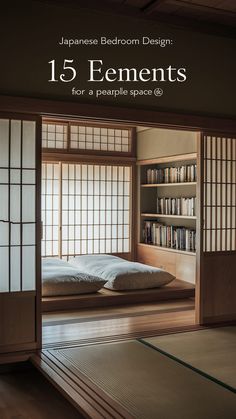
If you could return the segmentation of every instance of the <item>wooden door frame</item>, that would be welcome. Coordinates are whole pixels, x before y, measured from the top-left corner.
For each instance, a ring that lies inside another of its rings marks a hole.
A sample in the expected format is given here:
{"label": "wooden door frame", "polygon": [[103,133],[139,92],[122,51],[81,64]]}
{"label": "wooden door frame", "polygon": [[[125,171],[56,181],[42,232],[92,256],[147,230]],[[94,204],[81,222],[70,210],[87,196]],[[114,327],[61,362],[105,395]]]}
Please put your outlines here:
{"label": "wooden door frame", "polygon": [[[210,313],[206,314],[206,307],[204,307],[204,300],[202,297],[202,291],[207,284],[204,280],[205,262],[207,261],[210,266],[210,273],[208,277],[211,280],[213,276],[212,272],[217,264],[217,258],[222,258],[221,262],[221,266],[228,265],[230,272],[235,272],[236,254],[235,250],[218,250],[204,251],[204,217],[205,219],[204,210],[204,196],[205,192],[204,183],[204,137],[208,135],[217,137],[221,136],[235,138],[236,130],[234,133],[224,130],[220,132],[215,130],[202,130],[198,139],[198,146],[197,153],[198,157],[197,176],[198,176],[197,189],[198,198],[197,203],[197,210],[198,214],[197,221],[197,231],[199,231],[199,238],[197,242],[197,276],[196,280],[198,285],[196,295],[196,300],[198,309],[196,312],[196,321],[201,324],[235,323],[235,311],[230,313],[215,314],[214,311],[218,311],[217,309]],[[234,261],[232,265],[231,259],[226,259],[227,263],[225,265],[225,260],[228,256],[234,258]],[[217,303],[211,295],[211,302]],[[214,277],[215,284],[217,284],[217,278]],[[224,287],[228,288],[229,284],[224,284]],[[232,295],[234,295],[235,287],[232,291]],[[221,301],[223,300],[221,293]],[[232,307],[232,301],[230,306]]]}
{"label": "wooden door frame", "polygon": [[11,112],[19,112],[29,114],[38,114],[45,117],[58,117],[62,116],[79,118],[85,121],[92,120],[102,122],[112,122],[116,124],[136,125],[183,130],[199,131],[204,130],[232,133],[236,133],[236,120],[232,117],[226,117],[222,115],[200,115],[196,114],[168,112],[152,110],[148,110],[144,107],[139,109],[115,106],[86,104],[66,101],[38,99],[33,98],[17,97],[0,95],[0,111]]}
{"label": "wooden door frame", "polygon": [[[58,117],[79,118],[84,121],[90,120],[108,123],[123,124],[130,126],[135,125],[169,129],[195,131],[200,133],[203,131],[214,131],[231,134],[236,132],[236,119],[219,116],[210,116],[191,114],[167,112],[143,109],[137,109],[122,107],[113,107],[102,105],[92,105],[66,101],[50,100],[20,97],[4,96],[0,96],[0,111],[7,113],[9,112],[29,114],[35,114],[42,117]],[[200,297],[200,264],[201,260],[200,249],[198,245],[197,254],[197,273],[196,302],[196,321],[201,322]],[[202,169],[201,160],[198,155],[197,162],[200,172]],[[37,313],[37,320],[39,326],[40,322],[39,317],[41,313]],[[198,153],[200,150],[200,136],[198,139]],[[200,206],[198,209],[200,218],[201,216]],[[198,222],[201,223],[201,217]],[[40,170],[38,174],[40,177]]]}

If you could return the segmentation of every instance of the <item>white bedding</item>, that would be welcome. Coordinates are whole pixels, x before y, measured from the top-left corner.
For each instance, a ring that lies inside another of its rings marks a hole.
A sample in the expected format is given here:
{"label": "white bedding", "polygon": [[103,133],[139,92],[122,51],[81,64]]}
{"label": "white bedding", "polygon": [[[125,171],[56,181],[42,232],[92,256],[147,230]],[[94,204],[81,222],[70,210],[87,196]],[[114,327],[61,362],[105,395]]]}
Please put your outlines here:
{"label": "white bedding", "polygon": [[78,256],[70,260],[70,263],[83,271],[99,277],[106,281],[103,287],[113,290],[128,290],[141,289],[158,288],[171,282],[175,277],[169,273],[161,269],[136,262],[130,262],[118,257],[110,255],[86,255],[82,256]]}
{"label": "white bedding", "polygon": [[51,296],[66,295],[79,294],[92,293],[96,292],[103,287],[106,281],[101,278],[85,272],[81,271],[78,267],[74,266],[67,262],[56,258],[46,258],[42,260],[42,296]]}

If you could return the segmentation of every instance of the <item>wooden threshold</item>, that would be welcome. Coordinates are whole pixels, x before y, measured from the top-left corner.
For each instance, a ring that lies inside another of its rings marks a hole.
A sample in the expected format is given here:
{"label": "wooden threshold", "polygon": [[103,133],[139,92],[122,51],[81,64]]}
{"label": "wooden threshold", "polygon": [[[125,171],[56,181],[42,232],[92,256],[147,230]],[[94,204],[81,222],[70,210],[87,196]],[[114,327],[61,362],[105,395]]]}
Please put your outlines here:
{"label": "wooden threshold", "polygon": [[156,289],[125,291],[112,291],[104,288],[98,292],[93,294],[87,294],[71,296],[43,297],[42,300],[42,311],[46,312],[62,310],[69,310],[85,308],[111,306],[116,305],[133,304],[166,300],[190,298],[195,296],[195,289],[194,285],[178,279],[175,279],[174,281],[164,287]]}
{"label": "wooden threshold", "polygon": [[54,357],[52,352],[48,351],[42,351],[32,357],[31,361],[35,367],[39,369],[40,371],[60,392],[85,418],[100,419],[106,418],[123,419],[132,419],[132,417],[123,407],[110,397],[84,376],[77,371],[76,372],[66,367],[66,365],[62,365],[58,359]]}

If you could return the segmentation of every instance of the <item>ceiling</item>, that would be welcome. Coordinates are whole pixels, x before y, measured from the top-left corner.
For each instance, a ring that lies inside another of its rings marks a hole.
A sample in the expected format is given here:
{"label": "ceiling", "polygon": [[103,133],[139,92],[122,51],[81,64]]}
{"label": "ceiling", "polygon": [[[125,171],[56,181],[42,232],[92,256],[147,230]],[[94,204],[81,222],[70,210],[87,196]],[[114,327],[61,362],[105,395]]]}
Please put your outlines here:
{"label": "ceiling", "polygon": [[114,14],[120,14],[128,16],[133,16],[142,19],[149,19],[199,31],[232,37],[236,37],[236,0],[98,0],[48,0],[47,2],[53,3],[69,7],[87,8],[107,12]]}

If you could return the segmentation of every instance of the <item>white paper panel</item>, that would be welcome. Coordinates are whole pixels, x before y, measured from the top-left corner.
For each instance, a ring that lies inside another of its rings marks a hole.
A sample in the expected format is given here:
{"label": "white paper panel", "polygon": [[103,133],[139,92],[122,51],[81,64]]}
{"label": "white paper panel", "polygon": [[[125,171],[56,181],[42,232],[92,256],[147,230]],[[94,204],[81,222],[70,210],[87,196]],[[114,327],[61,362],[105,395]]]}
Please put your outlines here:
{"label": "white paper panel", "polygon": [[8,292],[9,290],[9,249],[4,247],[0,247],[0,292]]}
{"label": "white paper panel", "polygon": [[23,185],[22,188],[22,221],[25,222],[34,222],[35,220],[35,186]]}
{"label": "white paper panel", "polygon": [[34,247],[29,246],[29,247],[25,246],[24,248],[23,246],[22,257],[22,266],[23,286],[23,290],[35,290],[36,267],[35,264],[35,247],[33,246]]}
{"label": "white paper panel", "polygon": [[11,224],[11,245],[14,246],[19,246],[20,244],[20,224]]}
{"label": "white paper panel", "polygon": [[24,224],[23,227],[23,245],[35,245],[35,239],[36,241],[35,234],[35,224]]}
{"label": "white paper panel", "polygon": [[0,204],[0,220],[8,221],[8,186],[2,185],[0,185],[0,195],[1,199]]}
{"label": "white paper panel", "polygon": [[8,183],[9,177],[8,173],[8,169],[0,169],[0,183]]}
{"label": "white paper panel", "polygon": [[0,119],[0,147],[1,145],[0,152],[0,167],[8,167],[9,159],[9,120],[5,119]]}
{"label": "white paper panel", "polygon": [[25,184],[35,184],[36,179],[35,178],[36,174],[35,170],[23,170],[22,173],[22,183]]}
{"label": "white paper panel", "polygon": [[10,181],[11,183],[15,183],[20,184],[21,182],[21,170],[19,169],[11,169],[10,172]]}
{"label": "white paper panel", "polygon": [[19,168],[21,165],[21,121],[16,120],[12,120],[11,123],[11,167],[14,168]]}
{"label": "white paper panel", "polygon": [[23,121],[23,168],[35,168],[36,163],[35,158],[36,137],[36,133],[35,131],[36,125],[34,121]]}
{"label": "white paper panel", "polygon": [[11,185],[10,190],[10,198],[11,202],[10,209],[10,213],[11,221],[14,222],[20,222],[21,220],[21,215],[20,217],[21,209],[20,190],[20,186],[16,185]]}
{"label": "white paper panel", "polygon": [[0,246],[8,246],[9,240],[9,224],[7,223],[0,222]]}
{"label": "white paper panel", "polygon": [[11,247],[11,291],[20,291],[20,283],[21,273],[20,254],[20,247]]}

